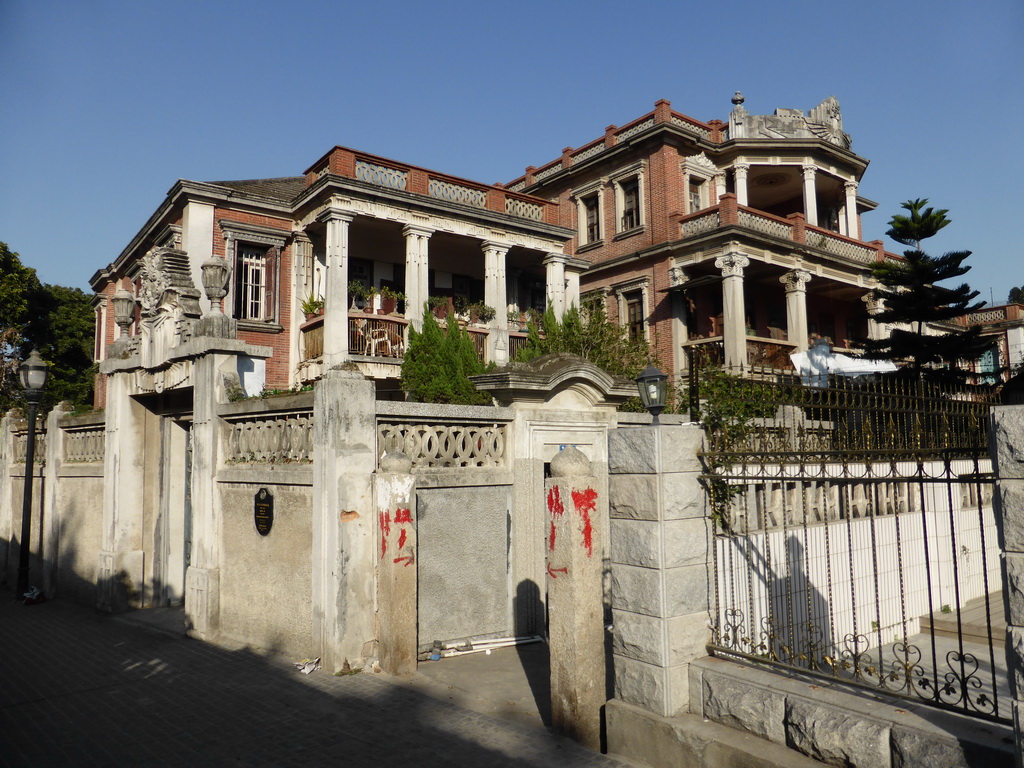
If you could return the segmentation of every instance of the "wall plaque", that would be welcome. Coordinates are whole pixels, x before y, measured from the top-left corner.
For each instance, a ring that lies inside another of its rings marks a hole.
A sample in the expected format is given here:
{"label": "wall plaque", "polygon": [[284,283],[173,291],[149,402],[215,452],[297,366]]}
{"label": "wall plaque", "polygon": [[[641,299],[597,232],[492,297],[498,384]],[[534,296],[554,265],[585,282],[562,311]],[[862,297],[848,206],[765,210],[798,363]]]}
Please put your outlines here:
{"label": "wall plaque", "polygon": [[254,501],[254,522],[257,532],[262,536],[267,536],[270,532],[273,524],[274,516],[274,498],[271,492],[267,488],[262,488],[255,494]]}

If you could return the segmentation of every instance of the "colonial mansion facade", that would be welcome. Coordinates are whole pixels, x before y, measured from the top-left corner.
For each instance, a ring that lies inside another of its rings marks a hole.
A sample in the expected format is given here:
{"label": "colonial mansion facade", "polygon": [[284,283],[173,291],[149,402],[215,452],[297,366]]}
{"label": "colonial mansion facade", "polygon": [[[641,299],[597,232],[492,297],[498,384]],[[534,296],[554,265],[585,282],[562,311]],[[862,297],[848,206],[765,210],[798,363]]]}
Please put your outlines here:
{"label": "colonial mansion facade", "polygon": [[266,388],[286,389],[316,380],[325,369],[349,361],[377,383],[379,397],[398,397],[397,380],[410,328],[420,327],[426,307],[458,312],[485,360],[507,363],[525,339],[523,320],[551,305],[558,314],[588,296],[605,300],[609,316],[649,339],[662,365],[677,375],[686,368],[689,351],[714,351],[726,364],[789,366],[788,356],[821,335],[842,351],[887,331],[873,319],[871,268],[879,259],[899,258],[861,237],[861,215],[876,208],[859,190],[868,161],[852,152],[837,100],[830,98],[810,110],[778,109],[771,115],[750,115],[737,93],[727,120],[701,121],[676,112],[662,99],[651,112],[543,163],[504,185],[486,185],[337,145],[294,177],[216,182],[179,181],[121,254],[90,281],[96,293],[96,359],[119,370],[136,369],[139,394],[175,389],[187,376],[188,346],[195,335],[221,337],[246,350],[240,383],[250,394]]}

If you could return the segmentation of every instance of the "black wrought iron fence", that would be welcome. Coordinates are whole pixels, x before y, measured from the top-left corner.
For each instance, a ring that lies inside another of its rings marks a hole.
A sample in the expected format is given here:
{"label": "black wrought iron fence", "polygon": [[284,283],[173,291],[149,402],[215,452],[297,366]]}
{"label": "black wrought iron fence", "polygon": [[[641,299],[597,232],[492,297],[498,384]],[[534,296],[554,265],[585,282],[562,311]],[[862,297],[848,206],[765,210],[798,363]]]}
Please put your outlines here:
{"label": "black wrought iron fence", "polygon": [[986,449],[987,410],[992,397],[985,392],[940,388],[920,382],[820,380],[813,385],[776,373],[742,380],[718,372],[702,377],[701,410],[709,439],[704,478],[715,523],[712,652],[790,668],[991,719],[1008,719],[1010,701],[1002,649],[1003,636],[998,547],[991,501],[994,481]]}

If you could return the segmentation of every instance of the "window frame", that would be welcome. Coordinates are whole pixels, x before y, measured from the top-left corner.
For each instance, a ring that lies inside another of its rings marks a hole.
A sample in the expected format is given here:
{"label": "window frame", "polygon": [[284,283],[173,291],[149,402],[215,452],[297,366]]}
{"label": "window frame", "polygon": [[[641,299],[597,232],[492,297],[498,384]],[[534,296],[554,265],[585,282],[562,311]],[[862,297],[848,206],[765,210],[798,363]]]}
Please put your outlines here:
{"label": "window frame", "polygon": [[[631,338],[636,338],[640,336],[649,343],[651,339],[650,300],[650,280],[645,277],[616,285],[611,288],[617,303],[619,325],[629,330]],[[630,316],[630,309],[631,305],[639,307],[639,317],[633,320]]]}
{"label": "window frame", "polygon": [[[645,166],[643,161],[639,161],[627,167],[621,169],[611,178],[615,199],[615,222],[617,235],[627,235],[644,231],[646,224],[646,204],[644,190],[644,184]],[[631,225],[627,227],[627,191],[626,186],[635,184],[635,205],[629,209],[629,213],[633,218]]]}
{"label": "window frame", "polygon": [[[238,221],[221,219],[218,223],[225,240],[225,256],[232,268],[225,305],[232,308],[232,316],[245,328],[253,330],[279,331],[283,329],[280,323],[282,294],[281,267],[283,251],[292,232]],[[248,311],[242,313],[242,290],[246,280],[246,269],[242,266],[245,250],[252,257],[262,254],[262,283],[259,287],[259,317],[251,317],[251,305]]]}
{"label": "window frame", "polygon": [[[577,209],[577,233],[578,247],[594,246],[603,242],[605,228],[604,224],[603,207],[604,202],[603,191],[606,181],[602,179],[572,191],[569,196],[575,201]],[[593,225],[596,230],[596,237],[592,236],[591,226],[587,201],[593,201],[595,218]]]}

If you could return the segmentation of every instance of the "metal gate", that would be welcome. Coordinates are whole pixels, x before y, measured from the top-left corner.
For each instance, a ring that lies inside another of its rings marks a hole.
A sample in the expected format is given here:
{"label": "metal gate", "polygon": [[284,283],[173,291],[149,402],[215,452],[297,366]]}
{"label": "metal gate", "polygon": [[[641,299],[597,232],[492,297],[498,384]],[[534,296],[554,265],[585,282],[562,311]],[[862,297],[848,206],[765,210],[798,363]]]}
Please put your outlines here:
{"label": "metal gate", "polygon": [[986,451],[988,391],[933,386],[920,381],[854,383],[840,380],[819,381],[816,388],[776,372],[740,378],[708,370],[702,377],[702,419],[710,432],[704,478],[715,523],[712,653],[789,668],[990,719],[1009,720],[1010,697],[1002,647],[1004,635],[998,546],[992,504],[994,478]]}

